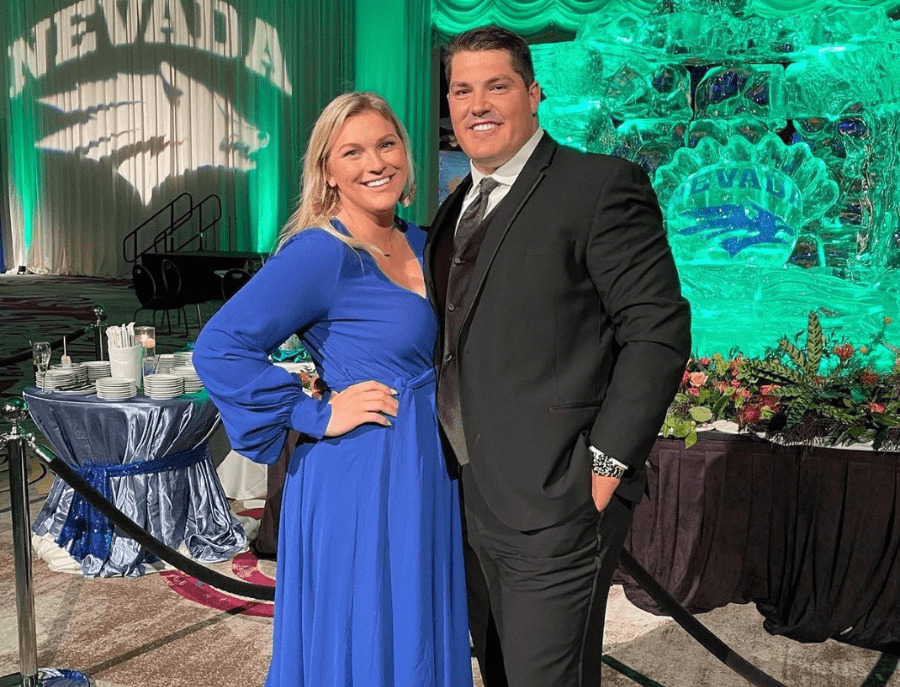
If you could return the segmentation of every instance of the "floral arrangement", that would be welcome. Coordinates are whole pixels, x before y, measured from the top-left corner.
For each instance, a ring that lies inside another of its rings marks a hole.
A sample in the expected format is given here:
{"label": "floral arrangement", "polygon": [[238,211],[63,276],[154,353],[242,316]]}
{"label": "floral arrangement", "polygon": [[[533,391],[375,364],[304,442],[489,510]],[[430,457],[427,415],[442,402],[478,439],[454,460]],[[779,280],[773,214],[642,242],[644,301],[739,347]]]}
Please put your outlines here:
{"label": "floral arrangement", "polygon": [[[875,450],[900,448],[900,349],[885,341],[885,330],[892,318],[884,318],[884,325],[870,346],[857,347],[845,341],[829,341],[824,335],[817,315],[813,311],[809,316],[805,343],[800,343],[801,333],[792,340],[783,338],[761,358],[746,358],[734,351],[727,357],[717,353],[709,357],[693,358],[689,361],[678,392],[668,410],[661,434],[683,439],[688,448],[698,440],[697,430],[729,423],[740,431],[756,433],[782,443],[820,443],[833,446],[869,442]],[[894,354],[895,362],[889,373],[875,370],[872,353],[876,346],[885,346]]]}

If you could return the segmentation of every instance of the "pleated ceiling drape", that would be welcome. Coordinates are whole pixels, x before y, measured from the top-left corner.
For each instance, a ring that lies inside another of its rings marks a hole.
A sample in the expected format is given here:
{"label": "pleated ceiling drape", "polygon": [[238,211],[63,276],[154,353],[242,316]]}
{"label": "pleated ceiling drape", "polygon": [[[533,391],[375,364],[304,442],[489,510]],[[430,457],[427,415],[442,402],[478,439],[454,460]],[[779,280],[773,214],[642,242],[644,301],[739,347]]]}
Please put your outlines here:
{"label": "pleated ceiling drape", "polygon": [[[535,36],[553,27],[574,33],[583,23],[586,15],[597,12],[620,14],[624,13],[645,14],[659,4],[659,0],[434,0],[432,14],[433,25],[438,36],[444,38],[473,27],[488,24],[496,24],[529,36]],[[889,13],[900,8],[898,0],[844,0],[838,4],[824,0],[746,0],[744,13],[771,16],[786,15],[801,12],[813,12],[838,5],[852,12],[856,9],[884,8]],[[733,6],[740,2],[726,3]]]}

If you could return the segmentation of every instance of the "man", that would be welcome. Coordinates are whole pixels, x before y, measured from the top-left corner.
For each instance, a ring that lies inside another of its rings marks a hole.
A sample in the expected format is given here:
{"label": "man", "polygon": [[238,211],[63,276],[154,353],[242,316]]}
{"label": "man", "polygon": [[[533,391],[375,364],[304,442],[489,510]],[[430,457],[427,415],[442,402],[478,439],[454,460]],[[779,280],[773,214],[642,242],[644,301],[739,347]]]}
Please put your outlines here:
{"label": "man", "polygon": [[536,115],[540,97],[527,44],[512,32],[490,27],[472,30],[452,39],[447,56],[450,113],[456,137],[471,160],[471,173],[438,210],[426,248],[426,280],[443,325],[437,351],[439,416],[447,443],[461,465],[468,542],[477,557],[469,560],[470,622],[478,659],[488,687],[558,687],[599,684],[603,619],[610,580],[632,516],[632,505],[643,495],[646,459],[683,372],[690,345],[688,304],[683,298],[654,193],[646,175],[634,164],[607,156],[587,155],[559,146],[539,128]]}

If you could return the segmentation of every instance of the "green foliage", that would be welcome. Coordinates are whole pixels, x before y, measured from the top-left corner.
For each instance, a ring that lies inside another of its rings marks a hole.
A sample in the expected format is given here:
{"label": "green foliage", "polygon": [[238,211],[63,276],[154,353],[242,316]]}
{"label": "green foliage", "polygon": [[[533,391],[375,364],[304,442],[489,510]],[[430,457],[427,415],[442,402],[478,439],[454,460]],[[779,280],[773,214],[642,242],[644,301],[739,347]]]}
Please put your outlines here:
{"label": "green foliage", "polygon": [[807,365],[806,370],[807,374],[814,374],[818,372],[823,353],[824,339],[820,323],[818,317],[814,311],[809,316],[807,334]]}
{"label": "green foliage", "polygon": [[[787,441],[819,441],[830,445],[870,441],[875,448],[900,447],[900,348],[886,342],[883,329],[868,346],[855,347],[846,341],[831,341],[823,331],[818,316],[811,312],[806,330],[792,339],[785,337],[762,358],[746,359],[734,350],[728,358],[717,353],[710,358],[695,358],[689,361],[681,386],[668,411],[661,434],[683,439],[688,447],[697,441],[697,429],[721,421],[737,423],[739,430],[756,432]],[[871,350],[881,344],[896,354],[897,361],[891,373],[876,372],[871,362]]]}
{"label": "green foliage", "polygon": [[[781,362],[777,360],[762,360],[754,359],[745,362],[745,371],[750,375],[760,378],[768,378],[782,383],[793,382],[797,384],[803,384],[803,374],[789,368]],[[799,349],[794,348],[798,355],[802,360],[802,354],[799,353]]]}
{"label": "green foliage", "polygon": [[691,417],[695,422],[700,423],[708,422],[712,418],[713,412],[708,408],[700,406],[697,406],[690,409],[689,413]]}

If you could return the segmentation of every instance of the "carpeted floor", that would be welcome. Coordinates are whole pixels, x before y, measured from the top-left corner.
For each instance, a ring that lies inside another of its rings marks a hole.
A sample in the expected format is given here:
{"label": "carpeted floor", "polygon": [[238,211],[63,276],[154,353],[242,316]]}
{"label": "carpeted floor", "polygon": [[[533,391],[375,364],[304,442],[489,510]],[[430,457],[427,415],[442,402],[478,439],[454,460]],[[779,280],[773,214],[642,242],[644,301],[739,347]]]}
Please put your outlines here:
{"label": "carpeted floor", "polygon": [[[93,677],[97,687],[136,687],[150,684],[171,687],[216,687],[222,685],[262,685],[270,654],[271,619],[236,610],[223,610],[196,602],[176,592],[159,573],[134,578],[85,579],[79,575],[50,572],[43,562],[35,559],[34,582],[38,648],[38,666],[77,669]],[[16,626],[9,517],[4,512],[0,540],[0,675],[17,671]],[[227,575],[232,568],[230,561],[210,566]]]}
{"label": "carpeted floor", "polygon": [[[42,560],[34,559],[34,573],[38,636],[39,666],[77,669],[92,675],[97,687],[181,686],[262,685],[270,653],[271,606],[225,596],[177,572],[150,574],[137,578],[88,580],[78,575],[51,572]],[[604,648],[606,652],[603,682],[606,687],[741,687],[748,684],[707,653],[670,619],[652,616],[631,606],[617,586],[611,591]],[[752,605],[731,605],[700,616],[701,621],[747,659],[791,687],[900,687],[900,673],[896,658],[832,641],[808,645],[769,635],[762,629],[762,620]],[[129,321],[137,303],[128,283],[91,279],[0,275],[0,359],[27,347],[29,340],[50,340],[93,321],[92,305],[102,303],[112,325]],[[6,455],[0,454],[0,677],[19,669]],[[274,578],[274,565],[243,552],[230,561],[212,566],[222,573],[261,583]],[[15,396],[32,380],[30,360],[12,368],[0,368],[0,398]],[[33,515],[37,513],[54,478],[33,461],[28,468]],[[93,359],[93,341],[85,336],[69,350],[75,360]],[[159,334],[160,346],[171,351],[181,347],[186,336]],[[235,510],[257,518],[256,504],[235,504]],[[204,319],[219,305],[214,303],[204,305]],[[189,314],[192,337],[197,333],[196,319]]]}
{"label": "carpeted floor", "polygon": [[[78,669],[92,676],[97,687],[140,687],[149,684],[171,687],[219,687],[223,685],[262,686],[270,653],[271,618],[241,609],[221,610],[221,605],[198,602],[203,592],[187,599],[163,578],[166,573],[140,577],[87,580],[78,575],[50,572],[41,560],[35,560],[34,574],[38,636],[38,662],[39,666]],[[670,620],[646,615],[630,605],[617,587],[611,591],[603,682],[606,687],[743,687],[748,684],[707,653]],[[739,653],[791,687],[898,687],[897,660],[832,641],[809,646],[764,633],[759,616],[751,605],[733,605],[702,615],[701,620]],[[16,625],[9,518],[4,511],[0,517],[0,675],[17,671]],[[261,576],[274,576],[274,564],[265,561],[251,565]],[[225,574],[234,574],[234,564],[230,562],[210,566]],[[244,604],[251,609],[259,605],[252,602]]]}

